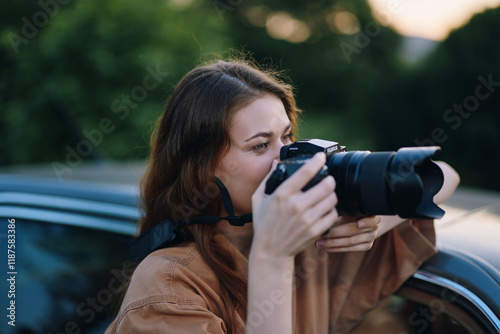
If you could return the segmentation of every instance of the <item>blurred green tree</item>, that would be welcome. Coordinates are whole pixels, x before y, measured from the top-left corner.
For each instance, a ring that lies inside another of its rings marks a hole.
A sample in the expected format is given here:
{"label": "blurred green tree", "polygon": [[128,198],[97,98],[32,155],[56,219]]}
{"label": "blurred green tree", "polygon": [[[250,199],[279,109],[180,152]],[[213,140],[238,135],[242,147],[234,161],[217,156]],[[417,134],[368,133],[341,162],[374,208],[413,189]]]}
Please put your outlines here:
{"label": "blurred green tree", "polygon": [[0,87],[2,111],[0,115],[0,125],[2,134],[0,164],[43,162],[70,160],[74,166],[81,159],[108,157],[113,158],[144,158],[149,129],[146,125],[153,122],[162,109],[167,90],[191,67],[202,52],[209,52],[227,48],[229,44],[224,32],[225,26],[211,6],[203,1],[157,1],[145,3],[134,1],[84,1],[65,4],[50,0],[38,4],[30,1],[21,1],[11,6],[14,10],[1,29],[0,60],[0,74],[3,79]]}
{"label": "blurred green tree", "polygon": [[[151,128],[174,84],[206,54],[234,49],[248,51],[259,63],[285,70],[296,88],[298,104],[305,112],[299,137],[317,137],[339,141],[350,149],[392,150],[408,145],[438,144],[444,148],[441,157],[459,170],[465,184],[500,189],[500,178],[489,172],[489,165],[500,160],[494,153],[499,151],[499,95],[497,85],[500,79],[499,9],[491,10],[476,16],[467,25],[451,34],[424,62],[409,65],[400,55],[403,38],[377,21],[366,0],[293,1],[233,0],[179,0],[140,2],[124,0],[70,2],[66,0],[44,0],[37,2],[22,0],[11,3],[0,14],[0,132],[0,165],[41,162],[57,162],[64,172],[64,166],[73,168],[85,159],[143,159],[146,155]],[[474,106],[476,89],[484,80],[490,83],[489,95]],[[453,105],[465,103],[474,111],[456,112]]]}

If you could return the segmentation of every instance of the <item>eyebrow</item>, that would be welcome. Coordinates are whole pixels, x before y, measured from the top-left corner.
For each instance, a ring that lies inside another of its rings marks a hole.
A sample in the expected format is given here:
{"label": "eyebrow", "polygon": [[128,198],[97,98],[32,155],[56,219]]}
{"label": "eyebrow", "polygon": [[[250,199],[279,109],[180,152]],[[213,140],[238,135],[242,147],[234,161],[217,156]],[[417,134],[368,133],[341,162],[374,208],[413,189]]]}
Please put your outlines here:
{"label": "eyebrow", "polygon": [[[246,142],[250,141],[253,139],[260,137],[270,138],[271,137],[274,135],[274,132],[269,132],[261,131],[263,132],[259,132],[249,138],[244,141]],[[286,127],[283,132],[284,133],[288,131],[292,127],[292,123],[290,122]]]}

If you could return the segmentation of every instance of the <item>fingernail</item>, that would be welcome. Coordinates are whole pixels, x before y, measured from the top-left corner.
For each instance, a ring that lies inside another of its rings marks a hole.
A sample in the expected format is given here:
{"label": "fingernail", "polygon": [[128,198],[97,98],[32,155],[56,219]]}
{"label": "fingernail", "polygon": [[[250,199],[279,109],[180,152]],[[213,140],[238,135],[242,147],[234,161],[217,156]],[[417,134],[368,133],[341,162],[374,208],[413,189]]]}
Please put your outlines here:
{"label": "fingernail", "polygon": [[324,241],[322,240],[317,240],[316,243],[316,247],[318,248],[322,248],[324,245]]}
{"label": "fingernail", "polygon": [[313,156],[317,156],[318,159],[326,159],[326,156],[324,152],[319,152],[317,153]]}
{"label": "fingernail", "polygon": [[358,224],[358,228],[364,228],[366,225],[367,224],[363,221],[358,221],[357,226]]}

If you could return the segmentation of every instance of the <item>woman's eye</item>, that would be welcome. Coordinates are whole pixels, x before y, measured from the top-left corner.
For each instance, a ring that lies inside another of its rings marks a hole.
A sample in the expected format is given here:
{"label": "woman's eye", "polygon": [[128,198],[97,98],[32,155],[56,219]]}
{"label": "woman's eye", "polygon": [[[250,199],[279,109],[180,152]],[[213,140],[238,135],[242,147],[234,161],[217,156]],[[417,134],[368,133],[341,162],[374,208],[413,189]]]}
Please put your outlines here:
{"label": "woman's eye", "polygon": [[282,138],[282,142],[286,142],[291,141],[293,137],[293,133],[287,133],[289,134],[285,134]]}
{"label": "woman's eye", "polygon": [[262,143],[253,147],[253,150],[257,152],[262,151],[268,147],[269,143],[270,142],[264,142],[266,143]]}

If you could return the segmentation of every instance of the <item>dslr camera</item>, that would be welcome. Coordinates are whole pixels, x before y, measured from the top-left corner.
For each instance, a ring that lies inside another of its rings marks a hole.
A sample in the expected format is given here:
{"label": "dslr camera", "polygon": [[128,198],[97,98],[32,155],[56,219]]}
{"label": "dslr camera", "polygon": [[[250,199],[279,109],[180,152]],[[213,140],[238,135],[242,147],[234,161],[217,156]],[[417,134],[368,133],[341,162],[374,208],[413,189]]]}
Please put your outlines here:
{"label": "dslr camera", "polygon": [[317,152],[324,152],[326,156],[326,163],[318,173],[302,190],[305,191],[316,184],[328,175],[332,175],[336,181],[336,192],[338,199],[337,210],[340,215],[360,217],[376,215],[398,215],[403,218],[412,219],[416,218],[429,219],[441,218],[445,212],[433,202],[434,195],[441,189],[444,179],[443,173],[437,164],[430,159],[441,148],[437,146],[421,147],[405,147],[392,152],[346,151],[345,146],[341,146],[336,142],[318,139],[300,140],[284,147],[280,151],[280,162],[266,184],[265,193],[270,194],[285,180],[302,166]]}

